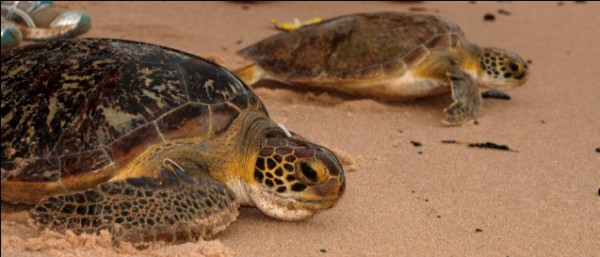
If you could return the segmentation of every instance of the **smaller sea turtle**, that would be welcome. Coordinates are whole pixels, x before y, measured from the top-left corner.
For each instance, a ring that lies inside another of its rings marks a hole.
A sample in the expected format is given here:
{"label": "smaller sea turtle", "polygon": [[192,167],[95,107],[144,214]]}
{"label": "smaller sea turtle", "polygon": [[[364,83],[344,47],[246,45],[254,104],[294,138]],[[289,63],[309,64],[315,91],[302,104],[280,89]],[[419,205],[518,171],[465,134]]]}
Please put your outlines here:
{"label": "smaller sea turtle", "polygon": [[480,111],[480,97],[478,87],[506,89],[522,85],[526,81],[528,68],[526,62],[516,54],[496,48],[483,48],[467,41],[464,34],[457,25],[437,16],[389,12],[356,14],[337,17],[315,24],[305,26],[287,33],[280,33],[241,50],[239,54],[252,61],[253,65],[240,69],[235,73],[250,86],[264,77],[292,84],[330,89],[346,93],[377,97],[382,99],[397,100],[418,98],[450,92],[454,101],[445,111],[446,117],[444,123],[450,125],[458,125],[474,120]]}
{"label": "smaller sea turtle", "polygon": [[158,240],[178,242],[210,237],[222,230],[237,218],[239,205],[255,206],[267,215],[283,220],[302,220],[333,206],[344,193],[345,183],[342,167],[331,151],[287,130],[272,121],[260,100],[234,75],[222,67],[198,57],[164,47],[131,41],[104,39],[80,39],[41,43],[2,52],[2,119],[1,192],[2,202],[37,204],[31,211],[35,220],[54,229],[93,233],[106,228],[118,239],[139,243]]}

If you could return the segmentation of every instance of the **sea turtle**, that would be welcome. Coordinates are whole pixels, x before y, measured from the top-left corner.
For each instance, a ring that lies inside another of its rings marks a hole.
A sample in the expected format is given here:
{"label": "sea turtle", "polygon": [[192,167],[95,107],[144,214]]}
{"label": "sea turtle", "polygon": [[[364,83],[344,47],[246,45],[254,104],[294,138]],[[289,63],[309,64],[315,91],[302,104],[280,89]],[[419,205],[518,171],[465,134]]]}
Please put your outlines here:
{"label": "sea turtle", "polygon": [[237,71],[238,76],[250,86],[263,78],[277,80],[296,85],[324,88],[351,94],[370,96],[388,100],[412,99],[451,92],[454,102],[447,108],[444,123],[450,125],[464,124],[475,119],[480,109],[478,86],[505,89],[522,85],[526,81],[528,65],[518,54],[495,48],[483,48],[467,41],[464,34],[457,25],[437,16],[390,12],[345,15],[302,27],[290,32],[277,34],[241,50],[239,54],[253,63]]}
{"label": "sea turtle", "polygon": [[2,53],[2,122],[1,192],[2,202],[37,204],[31,211],[34,220],[54,229],[93,233],[108,228],[116,239],[140,243],[158,240],[177,242],[212,237],[236,219],[239,205],[254,206],[269,216],[285,220],[302,220],[334,205],[344,192],[345,182],[343,170],[337,158],[331,151],[287,130],[272,121],[260,100],[238,79],[223,67],[192,55],[164,47],[137,42],[109,39],[79,39],[43,43],[10,50]]}

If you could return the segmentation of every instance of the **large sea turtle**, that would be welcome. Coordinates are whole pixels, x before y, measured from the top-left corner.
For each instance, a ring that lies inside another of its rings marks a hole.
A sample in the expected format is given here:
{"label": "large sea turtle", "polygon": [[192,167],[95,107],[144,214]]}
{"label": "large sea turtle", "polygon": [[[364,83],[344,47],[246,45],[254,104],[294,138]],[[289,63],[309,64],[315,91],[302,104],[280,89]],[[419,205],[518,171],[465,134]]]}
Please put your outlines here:
{"label": "large sea turtle", "polygon": [[335,155],[330,151],[286,130],[272,121],[260,100],[234,75],[220,66],[195,56],[164,47],[136,42],[107,39],[81,39],[42,43],[2,52],[2,122],[1,192],[2,202],[36,204],[31,212],[36,221],[58,230],[70,229],[76,232],[96,232],[101,229],[110,229],[115,238],[138,243],[159,240],[175,242],[211,237],[236,219],[239,205],[254,206],[269,216],[286,220],[308,219],[318,211],[332,207],[343,194],[345,186],[344,173]]}
{"label": "large sea turtle", "polygon": [[355,14],[337,17],[315,24],[305,26],[290,32],[277,34],[242,50],[238,53],[254,63],[235,72],[250,86],[264,77],[296,85],[333,89],[341,92],[394,100],[410,99],[450,92],[455,102],[445,109],[446,119],[442,121],[449,125],[461,124],[474,120],[480,111],[480,98],[478,87],[488,87],[500,89],[506,89],[522,85],[527,77],[527,64],[522,58],[513,53],[495,48],[483,48],[467,41],[464,34],[457,25],[437,16],[391,12]]}

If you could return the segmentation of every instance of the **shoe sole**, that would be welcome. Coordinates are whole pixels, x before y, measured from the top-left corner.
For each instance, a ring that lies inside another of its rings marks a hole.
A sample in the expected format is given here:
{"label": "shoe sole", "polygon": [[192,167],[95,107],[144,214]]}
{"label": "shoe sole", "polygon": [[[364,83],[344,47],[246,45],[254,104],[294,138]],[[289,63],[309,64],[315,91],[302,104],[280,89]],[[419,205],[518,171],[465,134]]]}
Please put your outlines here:
{"label": "shoe sole", "polygon": [[22,28],[22,33],[25,40],[33,41],[37,41],[56,40],[66,38],[75,37],[88,31],[91,27],[91,21],[88,16],[83,16],[81,21],[78,24],[70,26],[65,26],[58,28],[47,29],[45,28]]}
{"label": "shoe sole", "polygon": [[18,29],[14,28],[10,28],[5,31],[5,33],[7,33],[3,38],[2,36],[1,43],[1,49],[4,50],[12,48],[18,45],[22,42],[22,36]]}

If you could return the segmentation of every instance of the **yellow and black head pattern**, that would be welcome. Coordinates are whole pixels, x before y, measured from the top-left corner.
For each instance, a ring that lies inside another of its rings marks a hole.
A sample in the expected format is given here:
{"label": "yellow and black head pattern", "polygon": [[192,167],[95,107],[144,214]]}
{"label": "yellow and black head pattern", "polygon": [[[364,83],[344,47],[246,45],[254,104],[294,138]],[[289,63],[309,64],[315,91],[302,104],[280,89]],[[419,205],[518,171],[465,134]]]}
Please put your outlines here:
{"label": "yellow and black head pattern", "polygon": [[343,170],[336,156],[329,150],[321,146],[311,143],[296,135],[288,137],[279,137],[267,138],[257,157],[253,175],[255,187],[254,202],[258,208],[271,216],[288,220],[298,220],[307,218],[313,215],[316,211],[332,207],[343,194],[345,189],[345,179]]}
{"label": "yellow and black head pattern", "polygon": [[526,62],[523,58],[516,54],[505,50],[494,48],[485,48],[480,55],[480,63],[483,85],[489,87],[503,89],[516,87],[524,84],[528,77],[528,66]]}

